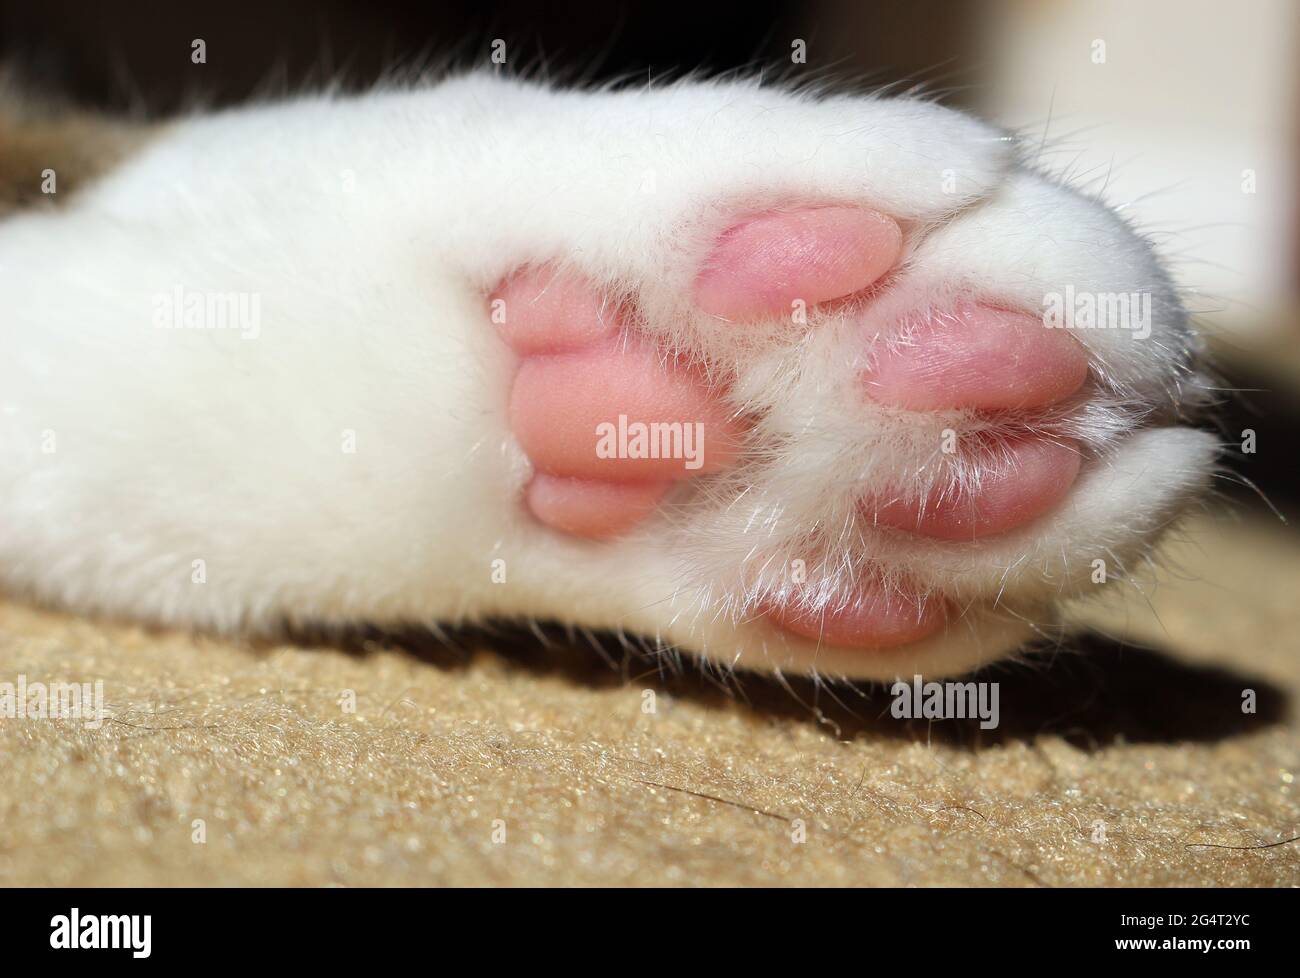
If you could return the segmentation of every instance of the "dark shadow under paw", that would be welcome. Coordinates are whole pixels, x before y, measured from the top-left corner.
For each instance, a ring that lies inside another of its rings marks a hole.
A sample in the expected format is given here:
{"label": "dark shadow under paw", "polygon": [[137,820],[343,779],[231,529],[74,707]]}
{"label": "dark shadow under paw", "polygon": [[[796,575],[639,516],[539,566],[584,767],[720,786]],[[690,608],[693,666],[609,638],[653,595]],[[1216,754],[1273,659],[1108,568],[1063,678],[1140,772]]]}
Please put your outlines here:
{"label": "dark shadow under paw", "polygon": [[[991,667],[957,681],[997,684],[997,726],[989,727],[978,717],[950,719],[898,718],[889,683],[830,684],[801,677],[776,678],[753,674],[721,674],[669,652],[648,652],[617,636],[589,635],[577,640],[558,629],[456,632],[444,635],[420,629],[389,631],[362,629],[327,639],[329,643],[360,654],[377,647],[400,649],[442,669],[466,668],[477,648],[504,656],[513,666],[540,675],[559,675],[593,689],[638,684],[713,707],[746,709],[771,718],[817,724],[842,741],[873,735],[975,748],[1054,734],[1084,750],[1096,750],[1115,743],[1214,742],[1257,731],[1284,721],[1289,713],[1288,694],[1270,681],[1224,667],[1192,663],[1167,653],[1092,634],[1077,636],[1064,645]],[[986,705],[992,703],[990,687],[985,687]]]}

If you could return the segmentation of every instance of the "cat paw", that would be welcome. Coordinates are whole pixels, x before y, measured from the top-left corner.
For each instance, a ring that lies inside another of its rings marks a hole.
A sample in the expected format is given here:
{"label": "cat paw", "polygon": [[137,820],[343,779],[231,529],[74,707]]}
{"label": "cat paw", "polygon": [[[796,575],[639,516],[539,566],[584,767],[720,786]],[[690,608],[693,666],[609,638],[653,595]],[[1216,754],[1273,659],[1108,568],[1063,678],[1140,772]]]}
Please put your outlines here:
{"label": "cat paw", "polygon": [[[1194,341],[1164,275],[1140,242],[1098,205],[1030,175],[1016,173],[1002,188],[940,227],[922,225],[869,206],[799,201],[736,209],[703,249],[676,256],[678,295],[666,296],[662,281],[629,288],[593,279],[558,256],[542,256],[506,274],[488,296],[493,319],[517,363],[509,398],[510,432],[533,466],[519,505],[550,530],[635,554],[649,547],[678,553],[673,622],[688,620],[689,643],[727,661],[885,677],[905,667],[929,673],[964,669],[996,657],[1051,621],[1051,605],[1081,589],[1082,569],[1139,552],[1202,485],[1214,452],[1208,436],[1174,424],[1195,399]],[[1055,293],[1125,294],[1124,321],[1057,323],[1049,315]],[[1099,259],[1054,231],[1079,220],[1114,253]],[[701,639],[720,620],[748,641]],[[1045,220],[1037,210],[1046,202],[1058,216]]]}
{"label": "cat paw", "polygon": [[[1146,242],[1103,205],[1021,168],[1005,134],[929,102],[796,93],[740,80],[578,93],[472,74],[426,89],[256,107],[178,124],[59,214],[11,217],[0,235],[0,279],[19,352],[2,365],[7,410],[0,413],[0,584],[77,608],[227,630],[320,624],[546,620],[644,638],[727,666],[880,678],[961,671],[1004,656],[1051,627],[1059,604],[1123,576],[1208,482],[1216,439],[1189,426],[1207,390],[1196,369],[1198,341],[1168,277]],[[250,298],[265,315],[257,330],[141,328],[143,315],[181,292]],[[255,163],[291,153],[297,179]],[[323,111],[336,125],[285,125]]]}

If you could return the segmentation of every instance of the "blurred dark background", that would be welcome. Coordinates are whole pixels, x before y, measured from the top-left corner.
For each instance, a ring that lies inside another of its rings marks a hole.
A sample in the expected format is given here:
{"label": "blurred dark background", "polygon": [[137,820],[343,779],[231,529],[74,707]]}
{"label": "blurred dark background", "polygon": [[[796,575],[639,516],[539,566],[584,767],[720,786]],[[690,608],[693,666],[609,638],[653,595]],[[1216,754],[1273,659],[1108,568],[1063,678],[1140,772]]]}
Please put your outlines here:
{"label": "blurred dark background", "polygon": [[[960,0],[884,0],[880,2],[759,0],[742,3],[670,3],[622,4],[591,0],[477,2],[473,0],[228,0],[220,3],[151,1],[94,3],[87,0],[0,0],[0,58],[19,58],[25,66],[58,83],[85,103],[117,109],[143,104],[155,112],[175,109],[197,93],[217,103],[239,102],[270,84],[308,85],[341,74],[358,86],[376,80],[386,68],[448,58],[462,66],[487,64],[493,39],[506,41],[509,66],[603,80],[700,68],[723,70],[747,66],[790,65],[793,38],[808,42],[808,70],[834,70],[844,74],[866,72],[882,83],[927,76],[949,86],[960,73],[959,49],[968,32],[971,5]],[[198,37],[207,43],[207,63],[191,64],[191,42]],[[870,13],[869,30],[851,30],[854,21]]]}

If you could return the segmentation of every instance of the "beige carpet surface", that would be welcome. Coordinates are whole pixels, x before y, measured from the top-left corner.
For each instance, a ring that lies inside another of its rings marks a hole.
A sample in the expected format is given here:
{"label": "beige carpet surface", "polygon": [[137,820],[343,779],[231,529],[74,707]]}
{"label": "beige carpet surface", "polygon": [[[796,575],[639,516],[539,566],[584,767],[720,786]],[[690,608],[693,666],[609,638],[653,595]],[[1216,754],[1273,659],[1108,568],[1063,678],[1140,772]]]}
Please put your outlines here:
{"label": "beige carpet surface", "polygon": [[[887,694],[746,679],[736,690],[696,674],[660,677],[653,663],[606,646],[618,669],[589,648],[552,648],[517,639],[466,639],[466,653],[417,638],[257,646],[81,619],[13,603],[0,604],[0,682],[103,681],[109,717],[98,730],[71,719],[0,719],[0,883],[7,885],[809,884],[964,885],[1300,885],[1300,827],[1300,737],[1294,704],[1300,693],[1300,538],[1276,522],[1199,522],[1169,548],[1175,570],[1143,596],[1130,591],[1086,615],[1103,633],[1029,666],[1009,666],[983,678],[1001,681],[1001,727],[983,732],[973,723],[894,720]],[[1242,712],[1244,690],[1254,690],[1255,712]]]}

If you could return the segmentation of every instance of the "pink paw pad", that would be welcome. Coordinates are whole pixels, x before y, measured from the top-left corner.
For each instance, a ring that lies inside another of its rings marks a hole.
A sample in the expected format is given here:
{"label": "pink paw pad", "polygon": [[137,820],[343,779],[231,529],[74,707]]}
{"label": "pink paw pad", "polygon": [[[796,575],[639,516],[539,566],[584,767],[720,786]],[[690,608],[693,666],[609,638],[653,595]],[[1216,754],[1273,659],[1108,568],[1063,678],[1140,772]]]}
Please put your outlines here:
{"label": "pink paw pad", "polygon": [[730,227],[720,237],[695,282],[695,302],[706,313],[733,321],[773,315],[788,315],[796,299],[809,306],[857,293],[872,285],[897,262],[902,246],[902,232],[896,221],[886,215],[859,207],[825,207],[760,214]]}
{"label": "pink paw pad", "polygon": [[918,411],[962,408],[1005,410],[1038,407],[1067,398],[1083,385],[1089,371],[1086,350],[1068,332],[1047,328],[1040,319],[1027,314],[966,302],[947,312],[931,315],[906,329],[902,342],[883,351],[865,379],[868,396],[881,403]]}
{"label": "pink paw pad", "polygon": [[516,376],[510,403],[510,419],[516,438],[539,470],[571,477],[625,482],[678,480],[720,470],[734,459],[740,432],[722,403],[712,395],[701,378],[674,364],[665,364],[653,348],[616,341],[600,342],[572,352],[524,358]]}
{"label": "pink paw pad", "polygon": [[508,278],[488,297],[504,338],[521,360],[510,395],[509,414],[512,431],[537,472],[525,492],[525,504],[538,520],[564,533],[601,540],[627,532],[651,514],[675,482],[722,469],[733,461],[744,429],[697,374],[663,357],[654,347],[624,335],[621,311],[590,282],[543,267],[523,270]]}
{"label": "pink paw pad", "polygon": [[606,301],[595,287],[579,278],[542,266],[521,269],[501,283],[489,298],[495,312],[500,309],[499,323],[502,336],[519,356],[528,356],[582,348],[618,333],[620,309]]}
{"label": "pink paw pad", "polygon": [[[1043,407],[1073,396],[1086,382],[1089,366],[1086,350],[1070,334],[1046,327],[1041,320],[1028,314],[965,301],[942,313],[934,313],[906,326],[901,342],[887,346],[864,378],[867,395],[879,403],[917,411],[963,409],[982,411],[1011,411]],[[1078,476],[1081,458],[1078,444],[1027,435],[1001,442],[974,490],[941,489],[925,500],[898,498],[866,500],[867,510],[876,523],[939,539],[967,541],[1006,532],[1046,514],[1065,498]]]}
{"label": "pink paw pad", "polygon": [[527,505],[537,518],[552,528],[577,536],[593,539],[603,539],[619,535],[648,517],[660,503],[671,487],[671,483],[650,481],[626,483],[569,478],[539,473],[530,481],[525,493]]}
{"label": "pink paw pad", "polygon": [[894,498],[866,502],[866,511],[875,523],[934,538],[955,541],[968,541],[1003,533],[1030,522],[1051,511],[1064,499],[1077,478],[1081,461],[1079,445],[1041,437],[1023,437],[1001,443],[996,460],[989,464],[975,491],[950,490],[937,492],[925,501]]}
{"label": "pink paw pad", "polygon": [[942,599],[909,595],[867,586],[845,607],[816,613],[794,608],[770,607],[767,616],[786,631],[827,645],[866,649],[882,649],[908,644],[929,636],[943,627],[947,620],[947,610]]}

